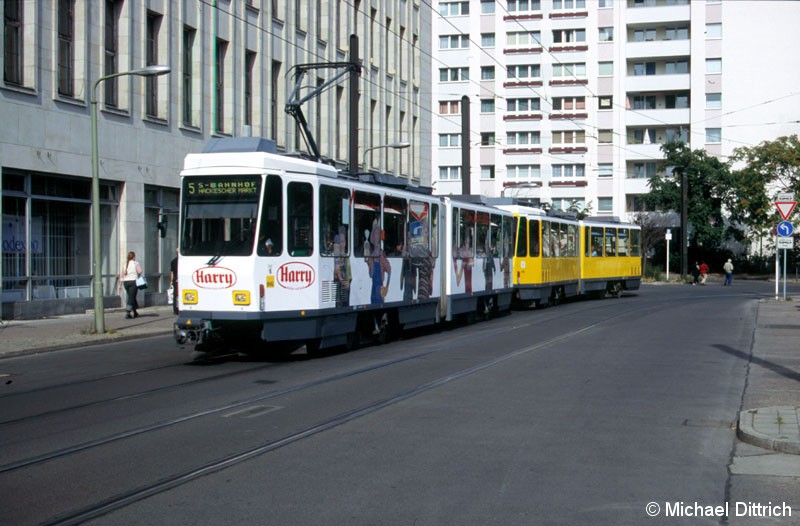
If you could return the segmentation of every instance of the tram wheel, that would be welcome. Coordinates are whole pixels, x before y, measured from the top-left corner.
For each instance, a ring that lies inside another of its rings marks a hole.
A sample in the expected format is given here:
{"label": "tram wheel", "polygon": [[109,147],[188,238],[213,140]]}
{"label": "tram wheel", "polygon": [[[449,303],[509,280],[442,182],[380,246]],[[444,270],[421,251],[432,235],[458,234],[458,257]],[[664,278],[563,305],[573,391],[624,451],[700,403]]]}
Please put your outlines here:
{"label": "tram wheel", "polygon": [[609,289],[610,294],[617,298],[621,298],[623,294],[623,287],[621,283],[617,282],[614,282],[610,287],[610,291]]}

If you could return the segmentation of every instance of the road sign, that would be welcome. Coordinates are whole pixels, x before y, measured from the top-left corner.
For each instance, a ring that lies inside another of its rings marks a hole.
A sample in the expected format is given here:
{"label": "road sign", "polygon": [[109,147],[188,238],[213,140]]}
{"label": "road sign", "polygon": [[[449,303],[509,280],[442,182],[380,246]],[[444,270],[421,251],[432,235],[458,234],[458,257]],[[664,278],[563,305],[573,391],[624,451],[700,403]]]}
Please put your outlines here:
{"label": "road sign", "polygon": [[783,192],[777,194],[775,201],[779,202],[784,201],[788,202],[795,201],[795,198],[793,193],[789,192]]}
{"label": "road sign", "polygon": [[794,241],[793,237],[778,237],[777,242],[776,249],[785,249],[790,250],[794,248]]}
{"label": "road sign", "polygon": [[792,235],[794,231],[794,227],[792,223],[788,221],[783,221],[777,225],[776,230],[778,236],[785,237],[793,236]]}
{"label": "road sign", "polygon": [[787,220],[791,215],[797,205],[797,201],[776,201],[775,204],[779,213],[784,220]]}

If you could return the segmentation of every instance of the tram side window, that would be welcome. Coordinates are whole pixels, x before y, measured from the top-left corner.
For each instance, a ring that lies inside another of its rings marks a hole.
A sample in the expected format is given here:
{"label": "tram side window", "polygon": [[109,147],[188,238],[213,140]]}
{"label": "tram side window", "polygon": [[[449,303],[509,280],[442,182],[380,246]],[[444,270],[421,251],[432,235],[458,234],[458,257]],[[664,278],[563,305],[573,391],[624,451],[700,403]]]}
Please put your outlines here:
{"label": "tram side window", "polygon": [[407,210],[407,203],[405,199],[387,196],[384,201],[383,218],[384,224],[384,252],[387,257],[397,257],[401,256],[406,242],[405,237]]}
{"label": "tram side window", "polygon": [[530,220],[529,223],[529,239],[530,257],[538,257],[540,250],[540,237],[539,220]]}
{"label": "tram side window", "polygon": [[433,258],[438,257],[439,241],[439,207],[437,204],[433,204],[431,208],[430,219],[431,224],[430,228],[431,242],[431,251]]}
{"label": "tram side window", "polygon": [[313,255],[313,195],[312,186],[308,183],[290,182],[287,189],[287,205],[289,225],[289,242],[288,246],[289,254],[294,257],[307,257]]}
{"label": "tram side window", "polygon": [[375,247],[371,246],[376,243],[380,245],[381,239],[381,228],[380,217],[381,199],[380,195],[366,192],[355,192],[354,199],[353,222],[353,252],[356,257],[364,257],[372,255],[373,250],[380,250],[380,246]]}
{"label": "tram side window", "polygon": [[639,257],[641,254],[641,231],[637,229],[631,229],[630,234],[630,255]]}
{"label": "tram side window", "polygon": [[629,254],[629,229],[618,229],[617,248],[617,255],[623,257],[627,257]]}
{"label": "tram side window", "polygon": [[350,193],[348,189],[322,185],[319,192],[320,198],[320,239],[323,240],[320,248],[322,256],[340,256],[349,254],[349,237],[350,215]]}
{"label": "tram side window", "polygon": [[566,226],[566,255],[570,257],[575,257],[578,255],[577,238],[577,225],[570,224]]}
{"label": "tram side window", "polygon": [[283,243],[283,233],[282,222],[283,216],[282,209],[283,195],[282,182],[280,177],[276,175],[269,175],[267,178],[264,199],[261,216],[261,223],[257,253],[260,256],[277,256],[282,253]]}
{"label": "tram side window", "polygon": [[410,201],[406,237],[406,252],[411,257],[426,257],[431,255],[431,234],[436,235],[435,230],[431,231],[430,222],[433,218],[429,212],[430,204],[416,201]]}
{"label": "tram side window", "polygon": [[551,223],[547,221],[542,221],[542,253],[543,257],[551,257],[552,253],[551,232]]}
{"label": "tram side window", "polygon": [[616,228],[605,228],[605,253],[606,257],[615,256],[616,254]]}
{"label": "tram side window", "polygon": [[518,218],[518,232],[517,236],[516,257],[527,257],[528,251],[527,252],[528,230],[528,224],[527,220],[523,216]]}
{"label": "tram side window", "polygon": [[599,257],[603,256],[603,227],[591,227],[591,238],[590,242],[591,248],[591,256],[595,257]]}
{"label": "tram side window", "polygon": [[470,210],[461,209],[459,215],[459,232],[458,257],[465,259],[469,259],[475,256],[475,245],[474,241],[475,237],[475,213]]}
{"label": "tram side window", "polygon": [[478,257],[486,257],[487,253],[491,251],[490,226],[490,214],[483,212],[477,212],[476,237],[475,244],[476,252]]}
{"label": "tram side window", "polygon": [[502,218],[502,258],[510,258],[514,257],[514,252],[513,248],[515,245],[515,221],[513,217],[506,216]]}
{"label": "tram side window", "polygon": [[502,217],[498,215],[491,215],[491,236],[490,241],[491,253],[491,257],[501,257],[502,239]]}

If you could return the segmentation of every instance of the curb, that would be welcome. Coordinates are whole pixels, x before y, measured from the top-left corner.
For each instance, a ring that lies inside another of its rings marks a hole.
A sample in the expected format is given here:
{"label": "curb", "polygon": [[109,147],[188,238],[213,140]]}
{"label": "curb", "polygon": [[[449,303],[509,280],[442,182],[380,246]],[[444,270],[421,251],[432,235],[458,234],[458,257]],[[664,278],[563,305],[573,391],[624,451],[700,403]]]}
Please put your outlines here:
{"label": "curb", "polygon": [[[800,412],[800,408],[794,407],[783,407],[778,407],[751,409],[740,412],[737,427],[737,437],[743,442],[763,448],[785,453],[800,455],[800,440],[763,433],[755,429],[755,422],[757,415],[761,415],[773,420],[776,426],[780,411],[790,413],[794,412],[796,416]],[[788,426],[798,427],[797,420],[786,424]]]}

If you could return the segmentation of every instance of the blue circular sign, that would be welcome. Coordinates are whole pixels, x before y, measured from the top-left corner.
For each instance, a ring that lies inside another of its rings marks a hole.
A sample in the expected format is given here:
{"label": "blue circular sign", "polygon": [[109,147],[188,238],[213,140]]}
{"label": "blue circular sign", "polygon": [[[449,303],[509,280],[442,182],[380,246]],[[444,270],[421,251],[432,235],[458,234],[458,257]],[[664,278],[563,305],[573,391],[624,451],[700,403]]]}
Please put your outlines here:
{"label": "blue circular sign", "polygon": [[794,231],[794,227],[792,223],[788,221],[783,221],[778,224],[776,228],[777,232],[780,237],[787,237],[792,236]]}

